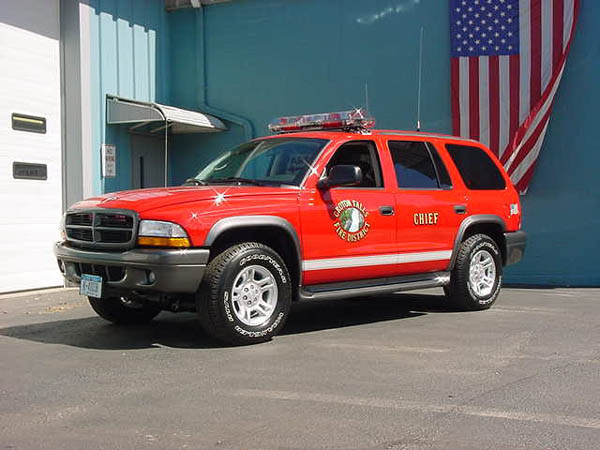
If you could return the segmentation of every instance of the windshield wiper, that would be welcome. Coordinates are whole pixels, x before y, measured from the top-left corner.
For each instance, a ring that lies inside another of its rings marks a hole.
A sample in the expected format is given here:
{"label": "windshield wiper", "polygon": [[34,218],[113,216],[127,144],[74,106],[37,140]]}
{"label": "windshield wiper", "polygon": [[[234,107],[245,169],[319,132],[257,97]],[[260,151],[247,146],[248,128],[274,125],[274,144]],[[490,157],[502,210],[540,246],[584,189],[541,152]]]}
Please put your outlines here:
{"label": "windshield wiper", "polygon": [[184,181],[183,186],[207,186],[208,184],[206,181],[197,179],[195,178],[189,178]]}
{"label": "windshield wiper", "polygon": [[267,185],[265,182],[253,179],[246,178],[240,177],[224,177],[226,178],[222,178],[212,179],[208,181],[211,183],[222,183],[222,182],[226,183],[231,182],[244,183],[259,186],[263,186]]}

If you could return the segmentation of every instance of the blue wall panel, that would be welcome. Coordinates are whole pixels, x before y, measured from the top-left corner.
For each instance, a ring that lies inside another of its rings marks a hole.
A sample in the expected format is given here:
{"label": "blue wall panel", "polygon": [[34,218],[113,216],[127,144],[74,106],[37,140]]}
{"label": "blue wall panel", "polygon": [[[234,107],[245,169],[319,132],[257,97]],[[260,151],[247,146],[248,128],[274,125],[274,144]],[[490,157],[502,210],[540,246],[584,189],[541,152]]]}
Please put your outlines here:
{"label": "blue wall panel", "polygon": [[[94,160],[97,183],[94,187],[96,193],[129,189],[131,185],[131,166],[130,135],[124,126],[105,126],[105,102],[107,94],[144,101],[169,102],[169,34],[168,29],[169,23],[163,2],[156,0],[91,0],[90,39],[92,102],[92,147],[95,154]],[[117,165],[118,177],[110,179],[102,179],[100,175],[100,149],[102,143],[113,144],[117,146]]]}

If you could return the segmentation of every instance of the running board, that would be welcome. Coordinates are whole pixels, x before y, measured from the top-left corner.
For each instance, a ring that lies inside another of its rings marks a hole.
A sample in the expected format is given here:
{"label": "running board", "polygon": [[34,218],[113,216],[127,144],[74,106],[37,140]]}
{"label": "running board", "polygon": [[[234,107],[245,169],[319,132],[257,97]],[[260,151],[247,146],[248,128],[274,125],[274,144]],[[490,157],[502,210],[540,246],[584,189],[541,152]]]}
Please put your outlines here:
{"label": "running board", "polygon": [[299,298],[303,300],[314,299],[332,299],[348,297],[363,296],[379,294],[386,294],[411,290],[446,286],[450,281],[450,272],[436,272],[423,274],[393,277],[345,282],[329,283],[308,286],[300,289]]}

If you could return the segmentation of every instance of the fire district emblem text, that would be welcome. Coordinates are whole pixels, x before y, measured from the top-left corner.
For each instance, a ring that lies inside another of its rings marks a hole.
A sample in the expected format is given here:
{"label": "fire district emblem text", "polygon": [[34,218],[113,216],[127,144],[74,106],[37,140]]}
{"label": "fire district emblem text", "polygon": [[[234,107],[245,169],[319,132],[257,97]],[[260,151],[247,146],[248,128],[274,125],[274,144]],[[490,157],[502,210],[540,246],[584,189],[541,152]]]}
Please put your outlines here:
{"label": "fire district emblem text", "polygon": [[341,200],[336,206],[334,212],[334,216],[336,220],[333,225],[337,235],[342,239],[348,242],[356,242],[362,239],[367,235],[370,225],[367,219],[369,213],[366,209],[363,204],[355,200]]}

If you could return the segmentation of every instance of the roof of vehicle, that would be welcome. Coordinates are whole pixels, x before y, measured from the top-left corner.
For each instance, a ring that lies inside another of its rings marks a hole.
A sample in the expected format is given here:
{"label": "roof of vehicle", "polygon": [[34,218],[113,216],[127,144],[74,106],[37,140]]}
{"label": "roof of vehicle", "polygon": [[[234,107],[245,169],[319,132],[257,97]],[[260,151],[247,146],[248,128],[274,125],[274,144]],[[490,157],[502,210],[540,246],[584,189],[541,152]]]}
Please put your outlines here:
{"label": "roof of vehicle", "polygon": [[364,139],[369,136],[377,135],[392,136],[401,136],[404,138],[432,138],[468,142],[481,145],[479,142],[471,139],[455,136],[440,133],[397,130],[382,130],[370,129],[363,133],[359,132],[353,132],[342,130],[326,130],[302,131],[274,134],[275,135],[261,137],[260,139],[267,138],[295,137],[314,138],[318,138],[331,140],[343,138],[359,138]]}

